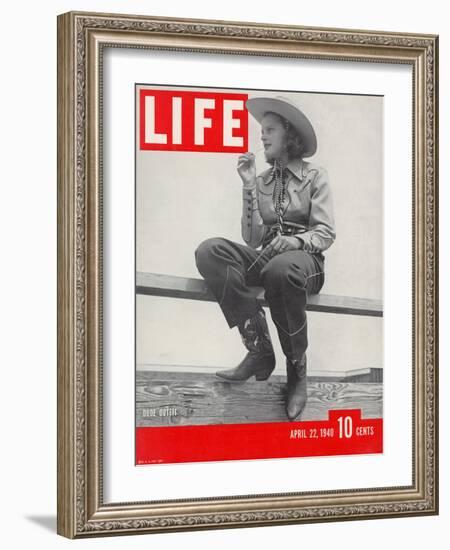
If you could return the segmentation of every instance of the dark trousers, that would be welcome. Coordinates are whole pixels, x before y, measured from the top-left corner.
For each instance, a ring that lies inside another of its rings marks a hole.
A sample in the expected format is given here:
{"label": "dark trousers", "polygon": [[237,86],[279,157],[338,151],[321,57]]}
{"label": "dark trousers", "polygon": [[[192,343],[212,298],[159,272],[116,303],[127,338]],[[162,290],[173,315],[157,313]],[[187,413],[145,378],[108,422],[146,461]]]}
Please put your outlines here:
{"label": "dark trousers", "polygon": [[324,282],[324,258],[322,254],[312,254],[302,250],[287,251],[270,258],[264,256],[255,263],[260,252],[250,247],[222,238],[210,238],[200,244],[195,253],[197,267],[221,308],[230,328],[241,324],[256,313],[260,307],[256,299],[255,292],[249,287],[262,286],[265,291],[265,297],[270,309],[272,318],[276,326],[284,354],[291,360],[300,359],[308,346],[307,334],[306,300],[308,294],[318,294]]}

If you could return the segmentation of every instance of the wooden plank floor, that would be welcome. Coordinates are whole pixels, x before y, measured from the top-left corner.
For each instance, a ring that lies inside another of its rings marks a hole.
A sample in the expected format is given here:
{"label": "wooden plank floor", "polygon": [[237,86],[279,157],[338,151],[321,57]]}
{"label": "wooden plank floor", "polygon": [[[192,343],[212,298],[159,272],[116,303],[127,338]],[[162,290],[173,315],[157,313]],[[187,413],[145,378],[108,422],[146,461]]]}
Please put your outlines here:
{"label": "wooden plank floor", "polygon": [[[231,382],[223,381],[214,374],[136,371],[136,427],[161,426],[271,422],[288,421],[285,412],[285,398],[286,376],[273,375],[265,382],[256,382],[254,378],[244,382]],[[308,402],[300,420],[327,420],[329,409],[362,409],[362,418],[382,418],[382,383],[309,381],[308,386]]]}

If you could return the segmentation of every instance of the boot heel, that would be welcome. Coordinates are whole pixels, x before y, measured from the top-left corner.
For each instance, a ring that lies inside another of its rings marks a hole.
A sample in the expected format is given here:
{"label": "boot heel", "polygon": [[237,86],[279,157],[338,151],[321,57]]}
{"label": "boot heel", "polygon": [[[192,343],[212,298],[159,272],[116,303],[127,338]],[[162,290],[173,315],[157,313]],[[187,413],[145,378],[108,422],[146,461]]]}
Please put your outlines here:
{"label": "boot heel", "polygon": [[258,381],[263,381],[267,380],[270,376],[272,372],[273,369],[270,369],[272,370],[260,372],[256,374],[255,375],[255,380]]}

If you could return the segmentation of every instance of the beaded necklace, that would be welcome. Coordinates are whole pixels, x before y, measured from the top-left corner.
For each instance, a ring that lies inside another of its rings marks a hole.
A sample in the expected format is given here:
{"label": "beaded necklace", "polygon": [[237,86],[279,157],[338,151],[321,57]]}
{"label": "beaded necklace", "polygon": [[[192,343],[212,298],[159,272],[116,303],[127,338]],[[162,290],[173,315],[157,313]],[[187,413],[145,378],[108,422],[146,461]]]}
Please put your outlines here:
{"label": "beaded necklace", "polygon": [[286,184],[284,166],[280,161],[276,159],[273,166],[272,170],[272,174],[275,179],[275,185],[274,185],[272,198],[277,219],[277,223],[275,225],[276,232],[281,235],[283,220],[283,205],[286,195]]}
{"label": "beaded necklace", "polygon": [[[273,226],[277,235],[282,235],[283,216],[282,218],[283,203],[286,195],[286,189],[285,174],[283,165],[279,160],[275,160],[272,170],[272,175],[275,179],[275,183],[272,198],[277,219],[277,223]],[[249,267],[247,270],[248,271],[254,267],[266,253],[268,249],[268,245],[264,247],[255,260]]]}

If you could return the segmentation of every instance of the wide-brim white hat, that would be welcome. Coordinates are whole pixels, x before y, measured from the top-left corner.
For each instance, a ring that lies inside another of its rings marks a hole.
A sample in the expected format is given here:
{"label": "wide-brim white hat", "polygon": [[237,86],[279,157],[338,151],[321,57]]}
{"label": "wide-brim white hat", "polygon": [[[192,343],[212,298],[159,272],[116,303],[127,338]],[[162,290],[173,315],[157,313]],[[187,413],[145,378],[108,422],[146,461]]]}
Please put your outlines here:
{"label": "wide-brim white hat", "polygon": [[287,119],[296,129],[302,138],[305,149],[303,156],[308,157],[313,156],[317,149],[317,140],[315,132],[311,123],[304,113],[294,102],[287,98],[282,96],[277,96],[273,98],[267,97],[251,98],[246,101],[246,108],[257,121],[261,123],[265,113],[269,111],[280,115]]}

